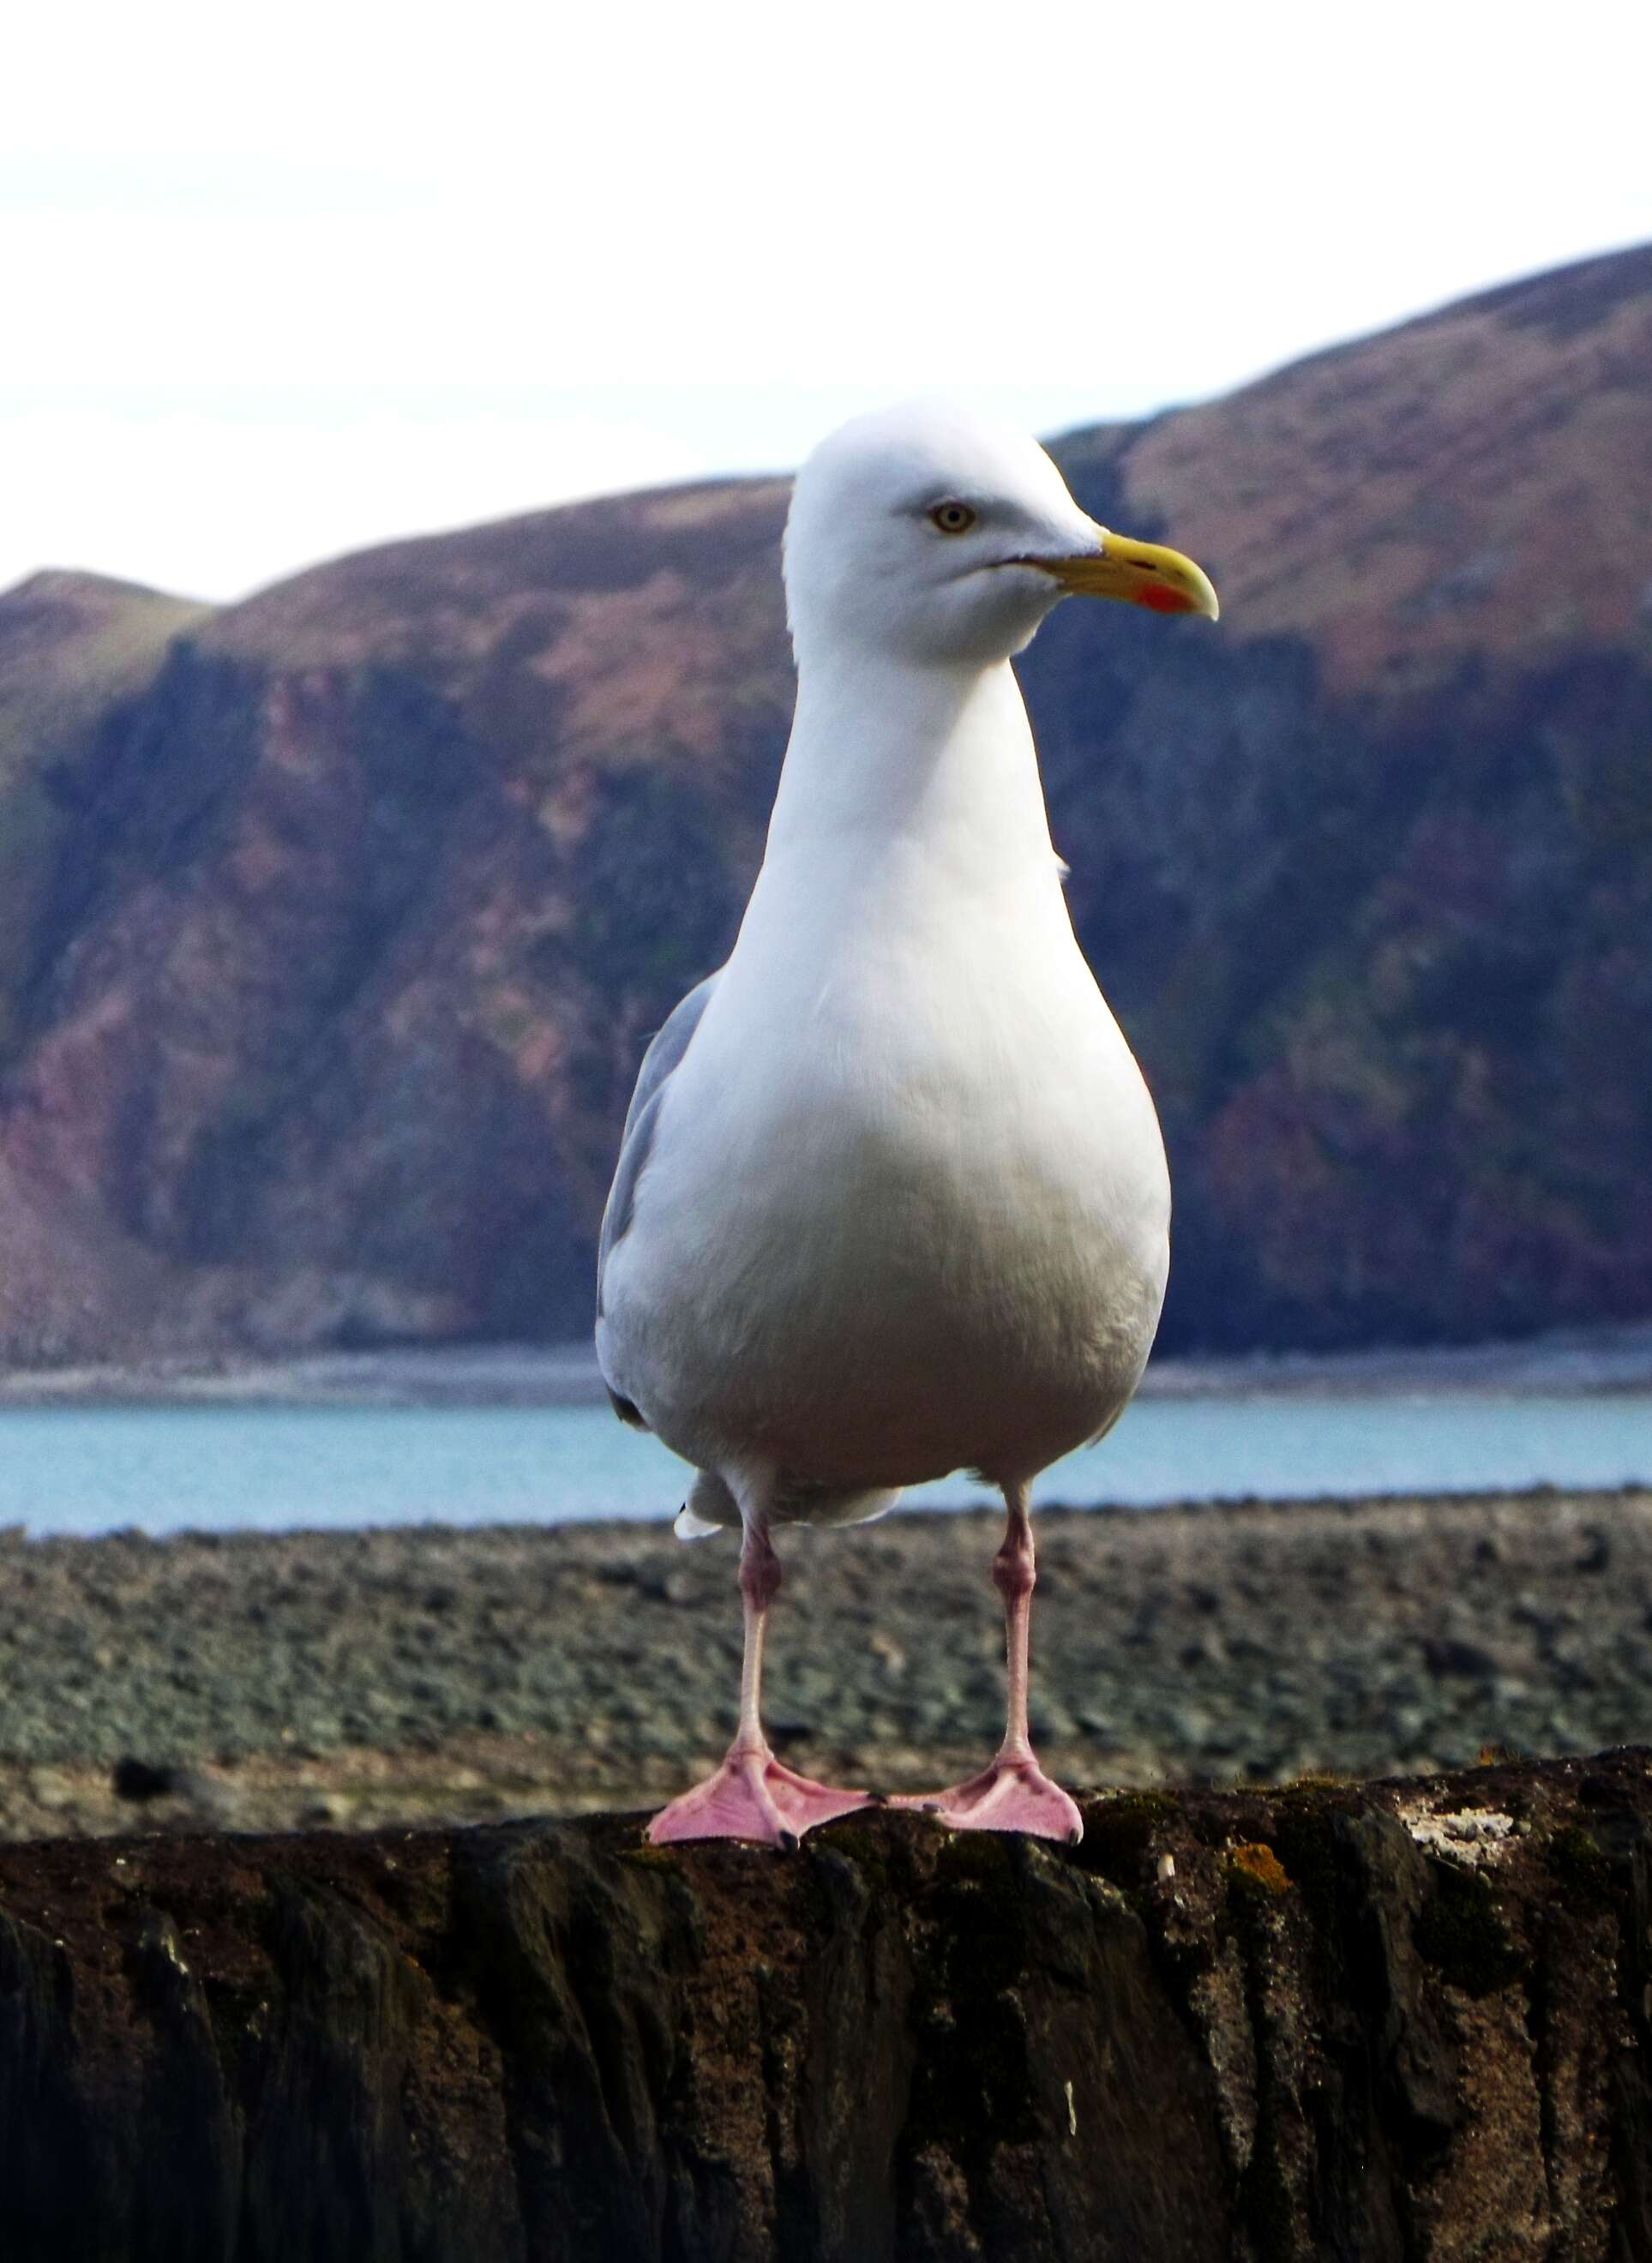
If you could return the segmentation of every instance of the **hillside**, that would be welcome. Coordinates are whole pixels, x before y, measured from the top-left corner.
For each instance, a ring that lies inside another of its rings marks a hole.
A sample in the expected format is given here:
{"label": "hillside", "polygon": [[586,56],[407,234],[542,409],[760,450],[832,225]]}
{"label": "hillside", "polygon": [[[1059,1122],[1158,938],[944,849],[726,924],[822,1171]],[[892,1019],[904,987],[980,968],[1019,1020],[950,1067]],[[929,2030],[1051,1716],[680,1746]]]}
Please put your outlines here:
{"label": "hillside", "polygon": [[[134,1351],[579,1334],[589,1323],[591,1243],[620,1117],[645,1034],[727,946],[757,859],[790,706],[777,558],[784,483],[734,481],[591,503],[339,560],[211,617],[87,577],[38,576],[0,603],[0,1355],[23,1363]],[[1170,536],[1210,568],[1225,601],[1215,633],[1104,607],[1063,608],[1024,664],[1077,929],[1149,1071],[1170,1132],[1179,1205],[1167,1341],[1224,1346],[1457,1338],[1652,1313],[1652,248],[1534,278],[1292,367],[1224,401],[1056,445],[1080,499],[1121,528]]]}

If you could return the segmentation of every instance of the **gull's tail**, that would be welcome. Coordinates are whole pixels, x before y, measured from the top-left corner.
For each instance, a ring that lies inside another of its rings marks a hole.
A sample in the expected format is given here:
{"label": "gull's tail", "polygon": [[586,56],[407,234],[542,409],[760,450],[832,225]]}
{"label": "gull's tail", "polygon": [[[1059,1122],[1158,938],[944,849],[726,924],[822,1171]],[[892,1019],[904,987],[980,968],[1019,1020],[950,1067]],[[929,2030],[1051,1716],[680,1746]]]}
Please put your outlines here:
{"label": "gull's tail", "polygon": [[[900,1498],[900,1488],[839,1488],[793,1482],[779,1486],[771,1511],[775,1522],[839,1526],[872,1521],[888,1513]],[[695,1481],[673,1524],[677,1538],[687,1541],[706,1537],[721,1529],[739,1529],[742,1520],[738,1502],[728,1484],[715,1471],[698,1471]]]}
{"label": "gull's tail", "polygon": [[738,1528],[742,1522],[739,1507],[732,1491],[715,1472],[699,1471],[687,1500],[680,1507],[673,1524],[677,1538],[686,1541],[707,1537],[722,1529]]}

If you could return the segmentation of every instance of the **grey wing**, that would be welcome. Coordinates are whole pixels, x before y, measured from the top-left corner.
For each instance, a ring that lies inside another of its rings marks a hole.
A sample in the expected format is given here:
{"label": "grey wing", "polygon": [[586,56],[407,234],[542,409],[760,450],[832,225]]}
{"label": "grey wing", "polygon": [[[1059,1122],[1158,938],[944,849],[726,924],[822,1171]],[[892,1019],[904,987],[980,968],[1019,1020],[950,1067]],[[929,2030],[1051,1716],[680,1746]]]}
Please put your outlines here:
{"label": "grey wing", "polygon": [[686,1053],[718,978],[715,972],[704,980],[681,1001],[648,1046],[641,1063],[623,1130],[619,1157],[601,1226],[597,1270],[597,1315],[599,1319],[604,1312],[604,1283],[608,1257],[630,1225],[637,1186],[648,1157],[665,1086]]}

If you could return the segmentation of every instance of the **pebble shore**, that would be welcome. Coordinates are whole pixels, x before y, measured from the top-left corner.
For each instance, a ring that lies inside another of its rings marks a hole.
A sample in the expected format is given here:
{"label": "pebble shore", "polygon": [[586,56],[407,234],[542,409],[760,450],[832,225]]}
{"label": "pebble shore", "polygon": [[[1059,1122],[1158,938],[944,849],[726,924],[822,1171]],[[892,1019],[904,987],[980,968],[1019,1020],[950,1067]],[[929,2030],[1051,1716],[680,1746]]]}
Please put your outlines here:
{"label": "pebble shore", "polygon": [[[735,1717],[740,1623],[731,1537],[685,1547],[660,1523],[40,1540],[0,1534],[0,1837],[146,1829],[346,1827],[643,1806],[683,1786],[722,1749]],[[1489,1747],[1538,1756],[1652,1741],[1652,1491],[1189,1506],[1151,1512],[1050,1508],[1039,1514],[1033,1727],[1047,1767],[1076,1789],[1415,1772],[1471,1763]],[[992,1514],[908,1514],[852,1532],[786,1534],[766,1695],[773,1739],[789,1761],[833,1780],[892,1790],[932,1788],[983,1762],[1002,1725],[1001,1623],[987,1572],[1001,1524]]]}

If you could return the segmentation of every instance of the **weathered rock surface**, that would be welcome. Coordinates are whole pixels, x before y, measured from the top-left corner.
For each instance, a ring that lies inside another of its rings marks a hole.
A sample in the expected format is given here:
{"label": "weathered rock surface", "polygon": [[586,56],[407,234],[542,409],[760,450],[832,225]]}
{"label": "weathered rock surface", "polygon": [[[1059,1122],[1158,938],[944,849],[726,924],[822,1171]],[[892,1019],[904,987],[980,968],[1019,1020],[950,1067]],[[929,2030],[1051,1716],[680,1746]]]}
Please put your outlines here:
{"label": "weathered rock surface", "polygon": [[[766,480],[619,498],[371,552],[319,568],[207,619],[74,576],[37,578],[0,604],[0,1359],[29,1363],[176,1350],[574,1335],[589,1326],[594,1228],[644,1038],[728,946],[759,855],[791,701],[777,563],[785,483]],[[1530,279],[1286,370],[1222,401],[1057,445],[1076,493],[1105,521],[1184,543],[1223,590],[1221,628],[1067,607],[1024,666],[1076,929],[1149,1072],[1170,1142],[1178,1215],[1166,1345],[1408,1341],[1489,1335],[1652,1312],[1652,1208],[1642,1197],[1652,1124],[1652,250],[1642,248]]]}
{"label": "weathered rock surface", "polygon": [[1301,1785],[1280,1792],[1128,1794],[1089,1803],[1081,1848],[946,1833],[917,1818],[873,1814],[817,1833],[793,1856],[735,1846],[648,1850],[634,1818],[380,1837],[58,1842],[0,1849],[0,2245],[10,2263],[250,2258],[598,2263],[1196,2262],[1199,2259],[1652,2258],[1652,1753],[1626,1750],[1598,1760],[1492,1767],[1406,1783]]}

